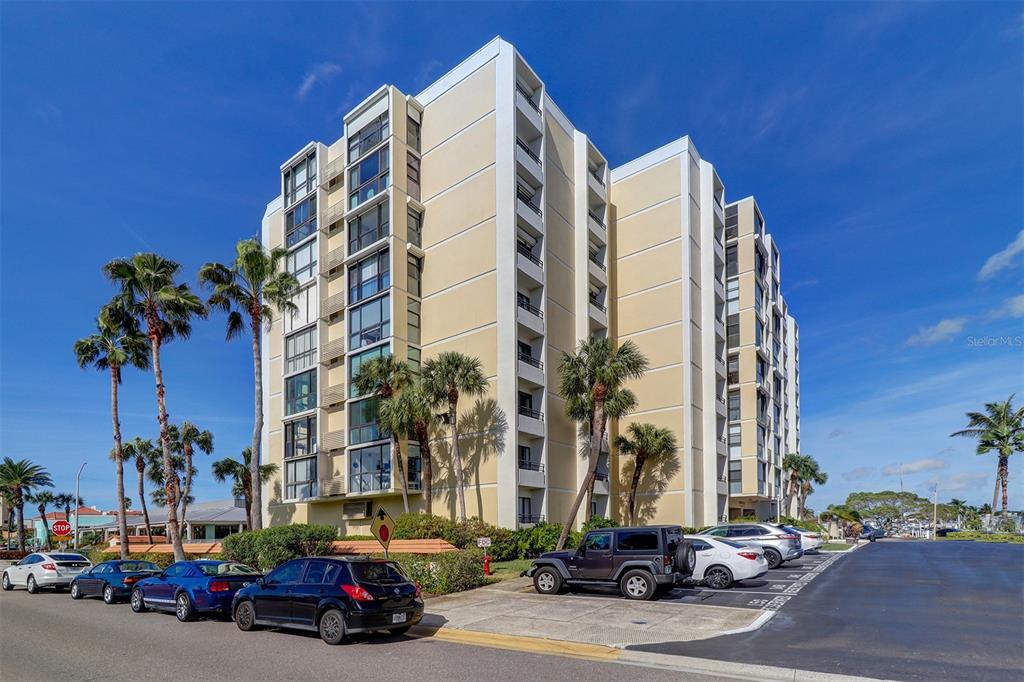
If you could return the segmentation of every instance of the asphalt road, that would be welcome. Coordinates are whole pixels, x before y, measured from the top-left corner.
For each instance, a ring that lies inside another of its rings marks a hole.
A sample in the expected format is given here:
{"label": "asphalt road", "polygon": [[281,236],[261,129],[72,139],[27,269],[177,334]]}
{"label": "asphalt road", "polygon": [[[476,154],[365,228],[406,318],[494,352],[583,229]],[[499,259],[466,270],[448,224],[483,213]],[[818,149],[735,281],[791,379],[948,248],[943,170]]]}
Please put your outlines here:
{"label": "asphalt road", "polygon": [[20,589],[0,593],[0,680],[76,682],[86,680],[297,680],[378,679],[479,680],[581,679],[594,680],[679,680],[680,674],[646,667],[519,652],[425,639],[368,635],[358,637],[352,643],[331,648],[314,635],[273,630],[242,633],[231,622],[214,620],[179,623],[172,615],[160,613],[133,614],[127,604],[108,606],[95,599],[72,601],[67,593],[43,592],[33,596]]}
{"label": "asphalt road", "polygon": [[757,631],[707,640],[629,647],[646,651],[886,679],[909,680],[1020,680],[1024,666],[1024,546],[958,541],[883,541],[865,545],[829,568]]}

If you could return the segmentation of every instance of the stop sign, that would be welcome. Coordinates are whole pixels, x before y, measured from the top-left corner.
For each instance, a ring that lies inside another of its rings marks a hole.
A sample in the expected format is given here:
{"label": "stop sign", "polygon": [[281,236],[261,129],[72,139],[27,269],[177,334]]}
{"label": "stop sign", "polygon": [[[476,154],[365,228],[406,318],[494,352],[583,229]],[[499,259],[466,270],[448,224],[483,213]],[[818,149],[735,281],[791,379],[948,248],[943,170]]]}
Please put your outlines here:
{"label": "stop sign", "polygon": [[64,520],[56,520],[52,526],[52,532],[56,535],[60,536],[71,535],[72,527],[70,523]]}

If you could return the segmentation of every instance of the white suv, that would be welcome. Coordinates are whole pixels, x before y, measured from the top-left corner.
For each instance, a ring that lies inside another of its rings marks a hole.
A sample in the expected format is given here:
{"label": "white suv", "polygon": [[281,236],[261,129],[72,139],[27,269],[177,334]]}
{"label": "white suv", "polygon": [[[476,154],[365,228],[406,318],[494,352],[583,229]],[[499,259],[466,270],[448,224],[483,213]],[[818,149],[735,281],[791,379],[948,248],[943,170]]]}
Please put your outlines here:
{"label": "white suv", "polygon": [[72,580],[84,570],[93,565],[83,554],[56,552],[54,553],[33,553],[23,559],[18,563],[9,567],[3,572],[2,589],[8,591],[17,586],[25,586],[28,592],[34,594],[42,587],[63,588],[70,586]]}

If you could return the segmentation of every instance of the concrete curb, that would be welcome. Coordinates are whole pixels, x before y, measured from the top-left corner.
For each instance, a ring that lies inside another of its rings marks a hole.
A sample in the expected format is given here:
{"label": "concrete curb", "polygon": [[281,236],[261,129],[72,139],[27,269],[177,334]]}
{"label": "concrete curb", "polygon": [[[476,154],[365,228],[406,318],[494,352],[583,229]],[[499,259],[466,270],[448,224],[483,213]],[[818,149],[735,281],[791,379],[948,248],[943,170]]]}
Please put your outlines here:
{"label": "concrete curb", "polygon": [[797,682],[872,682],[878,678],[871,678],[802,670],[791,668],[757,665],[717,660],[629,650],[625,650],[616,662],[623,664],[636,665],[698,674],[729,677],[734,679]]}

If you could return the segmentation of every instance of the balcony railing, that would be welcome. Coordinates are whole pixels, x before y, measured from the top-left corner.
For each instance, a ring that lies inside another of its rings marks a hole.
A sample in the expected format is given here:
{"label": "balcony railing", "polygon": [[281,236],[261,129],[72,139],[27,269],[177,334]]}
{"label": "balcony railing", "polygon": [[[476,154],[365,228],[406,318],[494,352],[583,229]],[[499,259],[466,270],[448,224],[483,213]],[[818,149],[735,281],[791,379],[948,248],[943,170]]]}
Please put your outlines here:
{"label": "balcony railing", "polygon": [[599,481],[603,481],[607,482],[609,480],[610,476],[609,472],[607,471],[598,470],[595,474],[595,480]]}
{"label": "balcony railing", "polygon": [[345,203],[343,201],[335,204],[329,207],[325,210],[323,224],[328,227],[329,227],[343,218],[346,211]]}
{"label": "balcony railing", "polygon": [[321,478],[319,482],[320,497],[327,497],[340,496],[346,494],[345,481],[345,476],[337,476],[330,478]]}
{"label": "balcony railing", "polygon": [[593,255],[588,256],[589,261],[603,271],[607,271],[607,268],[600,258]]}
{"label": "balcony railing", "polygon": [[517,92],[522,95],[526,102],[536,111],[540,114],[540,108],[538,104],[533,100],[533,95],[517,84],[516,87]]}
{"label": "balcony railing", "polygon": [[528,260],[534,263],[539,267],[543,267],[543,263],[541,259],[534,255],[531,250],[524,246],[517,243],[517,253],[524,256]]}
{"label": "balcony railing", "polygon": [[340,430],[326,432],[321,439],[321,446],[324,451],[336,450],[345,448],[345,433],[343,429],[338,429]]}
{"label": "balcony railing", "polygon": [[344,402],[346,397],[344,384],[337,384],[322,387],[322,394],[321,399],[323,406],[332,406]]}
{"label": "balcony railing", "polygon": [[540,157],[534,152],[524,143],[517,139],[516,142],[518,148],[522,150],[532,159],[537,163],[540,164],[542,163]]}
{"label": "balcony railing", "polygon": [[324,301],[322,308],[322,315],[326,317],[344,310],[345,306],[345,294],[342,292],[328,296]]}
{"label": "balcony railing", "polygon": [[521,299],[517,301],[518,308],[519,307],[542,319],[543,319],[543,311],[529,302]]}
{"label": "balcony railing", "polygon": [[600,217],[592,211],[588,211],[589,217],[597,223],[601,228],[607,228],[602,218]]}
{"label": "balcony railing", "polygon": [[542,216],[542,212],[541,208],[534,204],[533,201],[536,196],[528,193],[517,187],[517,198],[527,206],[531,211],[535,212],[538,216]]}
{"label": "balcony railing", "polygon": [[523,406],[518,406],[518,412],[520,415],[528,417],[540,421],[544,420],[542,412]]}
{"label": "balcony railing", "polygon": [[539,462],[535,462],[528,460],[519,460],[518,468],[522,470],[527,470],[540,472],[544,472],[544,465]]}
{"label": "balcony railing", "polygon": [[544,522],[544,515],[523,514],[519,514],[518,519],[520,524],[535,524]]}
{"label": "balcony railing", "polygon": [[327,164],[322,178],[322,182],[327,183],[340,175],[342,175],[346,165],[344,158],[339,158]]}
{"label": "balcony railing", "polygon": [[590,304],[596,308],[603,313],[607,313],[607,309],[605,305],[602,304],[592,297],[589,300]]}
{"label": "balcony railing", "polygon": [[345,248],[342,246],[329,251],[325,259],[325,269],[328,271],[332,270],[342,265],[345,259]]}
{"label": "balcony railing", "polygon": [[542,361],[530,355],[523,353],[519,353],[518,356],[519,361],[526,363],[539,369],[543,369],[543,365]]}
{"label": "balcony railing", "polygon": [[601,174],[593,169],[587,168],[590,175],[600,186],[604,187],[605,183],[603,178]]}

